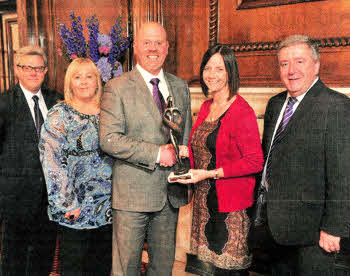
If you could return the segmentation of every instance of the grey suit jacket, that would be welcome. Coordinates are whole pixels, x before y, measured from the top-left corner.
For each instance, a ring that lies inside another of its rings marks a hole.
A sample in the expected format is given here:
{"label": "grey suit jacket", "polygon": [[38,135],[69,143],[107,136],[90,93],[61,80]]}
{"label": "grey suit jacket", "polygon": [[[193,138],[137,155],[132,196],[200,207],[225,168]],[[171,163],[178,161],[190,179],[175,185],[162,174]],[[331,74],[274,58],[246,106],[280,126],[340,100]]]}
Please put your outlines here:
{"label": "grey suit jacket", "polygon": [[[319,80],[307,93],[298,107],[281,136],[280,141],[274,147],[271,162],[271,175],[269,179],[269,190],[267,194],[267,205],[268,223],[274,238],[279,244],[298,245],[316,244],[319,239],[320,229],[335,236],[349,237],[350,215],[350,99],[344,95],[329,89]],[[287,94],[287,92],[283,92],[270,99],[266,110],[264,124],[263,147],[265,157],[268,152],[276,122]]]}
{"label": "grey suit jacket", "polygon": [[[162,210],[168,196],[171,205],[177,208],[187,203],[187,186],[179,184],[169,184],[166,179],[172,169],[159,166],[156,161],[160,145],[168,144],[169,138],[168,131],[163,125],[161,116],[147,85],[139,72],[136,68],[109,82],[105,86],[101,106],[100,129],[100,146],[106,152],[116,158],[113,170],[113,200],[112,205],[114,209],[146,212]],[[173,97],[175,106],[181,111],[184,121],[182,126],[183,134],[181,144],[187,145],[189,135],[192,125],[189,89],[185,81],[173,75],[164,73],[170,93]]]}

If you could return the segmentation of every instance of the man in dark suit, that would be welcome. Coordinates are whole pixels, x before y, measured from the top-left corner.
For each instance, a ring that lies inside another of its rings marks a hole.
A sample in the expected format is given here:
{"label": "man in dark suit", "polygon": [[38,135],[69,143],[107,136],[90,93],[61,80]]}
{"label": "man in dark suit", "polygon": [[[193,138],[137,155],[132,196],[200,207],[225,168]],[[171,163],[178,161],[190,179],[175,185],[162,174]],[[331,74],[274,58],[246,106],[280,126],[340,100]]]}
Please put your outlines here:
{"label": "man in dark suit", "polygon": [[38,145],[41,123],[46,116],[47,110],[53,106],[57,101],[59,94],[42,86],[47,69],[47,59],[45,53],[40,47],[32,46],[27,46],[18,50],[15,60],[15,73],[19,81],[16,86],[0,94],[0,101],[4,106],[2,112],[3,125],[0,140],[0,209],[2,220],[2,228],[3,234],[1,271],[3,276],[8,275],[40,275],[45,276],[49,275],[52,266],[56,237],[56,229],[55,224],[49,221],[47,213],[47,196],[46,187],[39,157]]}
{"label": "man in dark suit", "polygon": [[189,91],[186,82],[179,78],[162,70],[163,64],[168,52],[168,43],[165,30],[160,24],[154,22],[144,23],[140,29],[134,42],[134,51],[137,58],[136,68],[111,81],[106,84],[101,106],[100,139],[101,148],[116,159],[113,171],[113,197],[112,201],[114,222],[113,233],[113,276],[140,276],[140,267],[142,248],[144,239],[147,233],[149,261],[148,276],[170,276],[174,260],[175,248],[175,236],[179,207],[187,203],[187,186],[179,184],[168,184],[167,177],[176,161],[173,146],[169,144],[169,132],[162,122],[162,115],[164,108],[164,102],[170,94],[173,98],[174,104],[182,114],[184,122],[181,126],[183,133],[179,143],[186,145],[191,128],[191,111]]}
{"label": "man in dark suit", "polygon": [[349,257],[343,254],[340,244],[340,239],[349,238],[350,213],[350,100],[344,95],[327,88],[318,76],[320,61],[317,44],[307,36],[295,35],[287,38],[280,43],[277,53],[281,79],[288,90],[271,98],[267,104],[264,123],[263,146],[266,161],[262,180],[267,189],[267,209],[268,225],[275,243],[274,254],[280,256],[272,264],[272,275],[349,275],[344,260]]}
{"label": "man in dark suit", "polygon": [[[0,137],[1,137],[3,130],[3,126],[6,114],[5,109],[6,111],[6,104],[4,102],[0,102]],[[1,149],[0,147],[0,151],[1,153]],[[1,142],[0,145],[1,147]]]}

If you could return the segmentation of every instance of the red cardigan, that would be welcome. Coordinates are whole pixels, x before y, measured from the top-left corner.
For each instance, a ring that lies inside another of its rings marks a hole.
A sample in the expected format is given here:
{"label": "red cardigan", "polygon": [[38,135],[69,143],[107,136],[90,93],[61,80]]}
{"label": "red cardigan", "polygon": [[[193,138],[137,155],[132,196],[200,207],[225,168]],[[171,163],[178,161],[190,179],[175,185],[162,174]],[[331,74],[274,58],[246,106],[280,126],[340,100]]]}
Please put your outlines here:
{"label": "red cardigan", "polygon": [[[244,209],[252,205],[255,182],[255,178],[254,174],[262,170],[263,166],[263,155],[257,122],[255,114],[253,110],[245,100],[238,94],[235,100],[231,105],[225,115],[221,120],[221,125],[217,136],[216,147],[216,168],[223,168],[224,177],[216,180],[216,185],[218,200],[219,212],[230,212]],[[191,139],[195,130],[207,117],[212,100],[207,100],[202,105],[196,122],[191,132],[189,140],[189,155],[192,169],[193,167],[193,155],[191,147]]]}

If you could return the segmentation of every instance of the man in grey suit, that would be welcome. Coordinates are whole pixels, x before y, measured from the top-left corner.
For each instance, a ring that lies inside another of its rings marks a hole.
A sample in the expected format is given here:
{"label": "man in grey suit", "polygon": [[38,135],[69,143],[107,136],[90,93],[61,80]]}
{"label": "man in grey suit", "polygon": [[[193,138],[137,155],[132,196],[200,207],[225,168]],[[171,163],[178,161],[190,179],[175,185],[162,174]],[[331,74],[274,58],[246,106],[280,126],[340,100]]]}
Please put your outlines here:
{"label": "man in grey suit", "polygon": [[262,181],[267,188],[267,211],[268,225],[275,245],[274,254],[280,256],[272,263],[272,275],[349,275],[349,255],[345,254],[341,240],[349,239],[350,213],[350,102],[348,97],[326,87],[319,77],[320,59],[317,44],[307,36],[295,35],[287,38],[280,43],[277,53],[281,79],[288,90],[271,98],[267,106],[264,121],[263,148],[266,160]]}
{"label": "man in grey suit", "polygon": [[181,111],[183,118],[181,144],[187,145],[192,123],[189,91],[186,82],[179,78],[162,70],[163,63],[168,53],[168,43],[165,30],[160,24],[154,22],[144,23],[138,32],[133,47],[137,60],[136,68],[111,81],[106,84],[101,106],[100,135],[100,146],[106,152],[116,158],[113,170],[113,215],[114,220],[113,235],[113,276],[140,276],[141,255],[144,240],[147,234],[149,262],[148,276],[164,276],[171,275],[175,251],[175,236],[179,207],[187,204],[187,186],[179,184],[168,184],[167,179],[172,167],[176,162],[173,145],[169,144],[169,131],[162,122],[165,100],[169,95],[173,97],[174,105]]}

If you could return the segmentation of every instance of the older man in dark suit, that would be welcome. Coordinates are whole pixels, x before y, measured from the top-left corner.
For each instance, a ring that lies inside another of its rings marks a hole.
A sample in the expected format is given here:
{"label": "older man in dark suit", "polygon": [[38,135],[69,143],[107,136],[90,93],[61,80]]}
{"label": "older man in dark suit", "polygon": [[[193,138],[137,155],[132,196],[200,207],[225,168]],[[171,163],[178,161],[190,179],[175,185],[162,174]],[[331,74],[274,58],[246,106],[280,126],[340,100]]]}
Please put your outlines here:
{"label": "older man in dark suit", "polygon": [[100,141],[102,149],[116,158],[113,170],[113,207],[114,217],[113,276],[139,276],[140,272],[141,253],[144,239],[147,233],[149,259],[150,263],[147,273],[150,276],[170,276],[174,260],[175,246],[175,236],[179,207],[187,203],[187,186],[179,184],[169,184],[166,179],[170,172],[170,167],[176,163],[173,146],[169,144],[169,132],[162,122],[165,101],[169,95],[173,97],[174,104],[182,114],[184,122],[181,126],[183,133],[179,143],[186,145],[191,128],[191,112],[189,92],[187,84],[181,79],[171,74],[163,72],[162,67],[168,52],[168,43],[165,30],[160,24],[154,22],[144,23],[140,29],[134,42],[134,49],[137,59],[136,68],[111,81],[106,84],[101,106]]}
{"label": "older man in dark suit", "polygon": [[15,60],[15,73],[18,78],[19,82],[16,86],[0,94],[0,101],[3,106],[1,114],[3,122],[0,140],[0,210],[3,221],[2,226],[3,236],[1,269],[2,275],[40,275],[45,276],[49,275],[52,265],[56,236],[56,226],[48,220],[47,209],[47,196],[46,187],[39,158],[38,143],[42,121],[46,116],[47,110],[55,104],[60,96],[57,92],[41,87],[47,70],[47,59],[45,53],[40,47],[28,46],[18,50]]}
{"label": "older man in dark suit", "polygon": [[288,90],[270,98],[265,114],[263,144],[266,161],[263,176],[263,183],[267,188],[267,205],[268,225],[275,243],[274,252],[278,257],[272,266],[273,275],[347,275],[349,264],[344,260],[349,259],[340,244],[341,239],[349,238],[350,211],[350,100],[344,95],[327,88],[318,76],[320,64],[318,48],[314,41],[307,36],[295,35],[282,40],[278,49],[278,59],[281,79]]}

